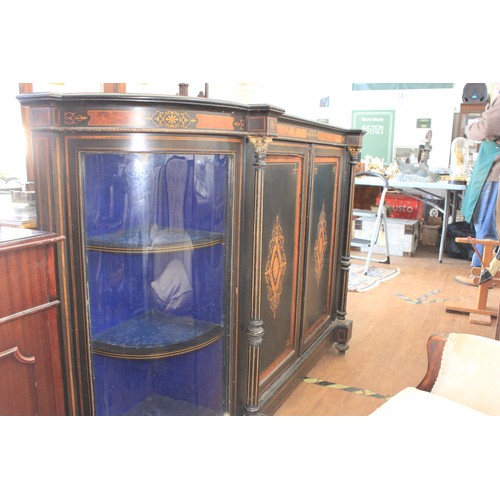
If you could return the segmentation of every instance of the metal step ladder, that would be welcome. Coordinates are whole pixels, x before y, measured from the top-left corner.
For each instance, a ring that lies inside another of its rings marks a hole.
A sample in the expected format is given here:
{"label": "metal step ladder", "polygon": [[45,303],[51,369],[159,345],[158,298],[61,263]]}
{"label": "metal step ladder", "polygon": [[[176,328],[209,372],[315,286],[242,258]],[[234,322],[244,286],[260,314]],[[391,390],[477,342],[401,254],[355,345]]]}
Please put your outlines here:
{"label": "metal step ladder", "polygon": [[[351,237],[351,247],[356,248],[368,247],[367,257],[351,255],[352,259],[364,260],[365,264],[363,274],[367,274],[370,262],[377,262],[386,264],[390,263],[389,243],[387,219],[387,213],[385,203],[385,198],[389,187],[387,178],[381,174],[374,172],[359,172],[354,177],[370,176],[379,178],[382,182],[382,190],[379,203],[376,212],[369,210],[353,209],[352,216],[356,218],[361,217],[365,219],[374,219],[374,225],[371,237],[370,239]],[[373,249],[378,239],[382,227],[384,228],[385,240],[385,258],[381,259],[373,258]]]}

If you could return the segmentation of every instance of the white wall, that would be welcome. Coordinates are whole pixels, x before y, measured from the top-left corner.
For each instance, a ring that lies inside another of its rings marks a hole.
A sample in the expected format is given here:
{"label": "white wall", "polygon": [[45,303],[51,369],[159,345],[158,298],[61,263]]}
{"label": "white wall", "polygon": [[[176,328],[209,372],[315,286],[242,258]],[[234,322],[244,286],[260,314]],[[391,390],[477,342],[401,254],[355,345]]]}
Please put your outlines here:
{"label": "white wall", "polygon": [[[285,82],[241,83],[209,82],[209,98],[253,104],[271,104],[284,109],[287,114],[314,120],[321,119],[339,127],[350,128],[352,110],[395,110],[394,147],[417,147],[425,134],[426,130],[416,128],[416,118],[431,118],[433,136],[429,164],[433,169],[448,168],[449,151],[454,113],[459,110],[464,83],[456,83],[453,89],[411,90],[385,90],[353,91],[351,82],[333,81]],[[6,118],[1,121],[0,138],[3,157],[0,161],[0,173],[24,177],[25,152],[24,135],[22,130],[19,104],[15,98],[18,92],[17,84],[3,83],[0,89],[0,104]],[[127,83],[127,91],[131,93],[147,93],[175,95],[178,91],[178,81],[151,83]],[[83,83],[62,84],[34,83],[34,91],[71,92],[102,92],[102,84]],[[195,97],[204,90],[205,82],[189,82],[189,95]],[[330,107],[319,107],[320,99],[329,96]]]}
{"label": "white wall", "polygon": [[[210,97],[226,99],[249,103],[268,103],[284,108],[286,113],[314,120],[327,119],[329,124],[346,128],[351,128],[352,110],[395,110],[394,147],[410,147],[417,148],[428,130],[416,128],[417,118],[430,118],[433,136],[429,164],[432,169],[448,168],[454,114],[460,107],[464,83],[456,83],[453,89],[407,90],[383,90],[353,91],[351,82],[336,82],[319,84],[315,83],[277,83],[232,85],[224,84],[210,83]],[[319,106],[320,98],[330,97],[330,106],[326,109]]]}
{"label": "white wall", "polygon": [[395,110],[394,137],[394,150],[398,147],[418,147],[428,129],[416,129],[417,118],[426,118],[431,119],[432,140],[431,144],[432,148],[428,163],[431,168],[435,169],[448,168],[454,113],[459,111],[462,98],[463,84],[457,83],[453,89],[407,90],[383,90],[355,91],[351,92],[349,103],[349,110]]}
{"label": "white wall", "polygon": [[[242,84],[210,83],[210,97],[220,99],[237,101],[251,104],[262,103],[272,104],[284,108],[286,113],[314,120],[325,119],[332,125],[348,128],[352,126],[352,110],[395,110],[394,147],[410,147],[417,148],[428,130],[416,128],[417,118],[431,118],[432,142],[432,149],[429,160],[429,166],[434,169],[448,168],[454,114],[460,107],[464,83],[460,82],[450,89],[406,90],[379,90],[353,91],[351,82],[315,83],[317,82],[285,83],[252,83]],[[330,105],[327,109],[319,106],[320,98],[330,97]]]}
{"label": "white wall", "polygon": [[[276,82],[234,84],[220,83],[210,83],[210,97],[218,99],[231,100],[248,104],[271,104],[284,109],[287,114],[314,120],[327,117],[333,125],[344,126],[336,122],[332,122],[330,115],[332,110],[342,111],[340,105],[351,92],[351,83],[299,82]],[[320,108],[320,99],[330,96],[330,108]],[[333,117],[338,121],[340,117]]]}
{"label": "white wall", "polygon": [[22,123],[20,105],[15,97],[19,92],[18,84],[8,81],[0,81],[0,108],[2,111],[2,118],[0,121],[0,150],[2,153],[0,160],[0,176],[9,177],[17,177],[26,180],[25,166],[26,162],[26,142],[23,130]]}

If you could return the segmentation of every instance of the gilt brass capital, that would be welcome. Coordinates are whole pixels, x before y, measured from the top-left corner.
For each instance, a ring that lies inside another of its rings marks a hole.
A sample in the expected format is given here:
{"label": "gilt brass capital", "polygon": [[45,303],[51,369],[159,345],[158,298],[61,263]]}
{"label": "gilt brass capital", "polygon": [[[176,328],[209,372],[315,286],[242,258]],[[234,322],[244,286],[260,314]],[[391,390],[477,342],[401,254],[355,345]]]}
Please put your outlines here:
{"label": "gilt brass capital", "polygon": [[253,145],[257,154],[266,154],[267,152],[268,147],[272,141],[272,137],[264,136],[249,136],[249,140]]}
{"label": "gilt brass capital", "polygon": [[349,147],[348,148],[349,152],[353,161],[357,161],[358,159],[361,148],[359,147],[355,147],[351,146]]}

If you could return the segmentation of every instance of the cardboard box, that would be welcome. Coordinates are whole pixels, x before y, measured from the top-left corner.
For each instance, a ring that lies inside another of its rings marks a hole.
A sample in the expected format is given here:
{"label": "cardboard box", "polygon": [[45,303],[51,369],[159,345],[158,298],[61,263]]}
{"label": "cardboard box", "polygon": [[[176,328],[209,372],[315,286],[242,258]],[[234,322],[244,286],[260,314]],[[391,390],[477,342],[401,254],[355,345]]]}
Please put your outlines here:
{"label": "cardboard box", "polygon": [[428,246],[437,246],[439,239],[439,232],[442,226],[438,225],[422,224],[421,241],[422,244]]}
{"label": "cardboard box", "polygon": [[[392,208],[389,215],[390,218],[394,218],[415,220],[419,220],[423,218],[424,210],[424,204],[423,200],[414,198],[400,193],[393,193],[387,192],[385,199],[385,205]],[[377,198],[377,206],[380,201],[380,195]]]}
{"label": "cardboard box", "polygon": [[[417,250],[419,237],[419,220],[398,219],[398,218],[393,219],[387,218],[389,242],[389,255],[398,256],[413,256]],[[353,237],[367,239],[371,238],[375,222],[375,218],[361,217],[353,221]],[[375,253],[384,254],[386,250],[386,242],[383,224],[373,251]],[[358,249],[362,252],[368,252],[368,246]]]}

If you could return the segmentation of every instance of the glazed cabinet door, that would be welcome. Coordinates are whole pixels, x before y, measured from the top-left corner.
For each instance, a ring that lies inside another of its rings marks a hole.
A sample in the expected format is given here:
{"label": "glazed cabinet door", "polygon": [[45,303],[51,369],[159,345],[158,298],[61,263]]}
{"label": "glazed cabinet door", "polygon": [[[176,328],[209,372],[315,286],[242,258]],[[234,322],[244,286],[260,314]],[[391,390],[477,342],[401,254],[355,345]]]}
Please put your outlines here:
{"label": "glazed cabinet door", "polygon": [[312,167],[309,173],[310,180],[309,185],[306,249],[304,269],[304,286],[303,290],[301,352],[305,351],[332,323],[333,273],[335,268],[336,206],[339,165],[341,160],[339,153],[333,154],[330,150],[330,156],[314,156],[312,163]]}
{"label": "glazed cabinet door", "polygon": [[219,152],[213,143],[198,144],[157,141],[148,152],[119,149],[119,141],[113,144],[115,151],[95,149],[95,144],[87,150],[79,150],[78,159],[80,171],[84,275],[87,297],[87,324],[93,404],[95,415],[219,415],[225,413],[229,404],[229,383],[232,309],[231,290],[233,279],[230,274],[233,243],[232,231],[233,217],[229,210],[233,194],[234,166],[239,157],[237,140]]}

